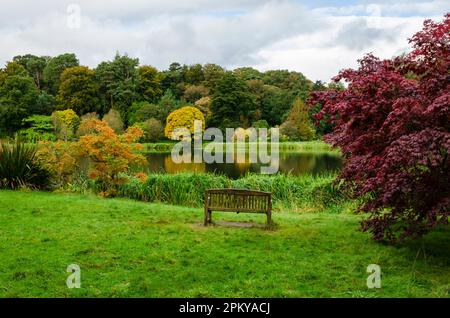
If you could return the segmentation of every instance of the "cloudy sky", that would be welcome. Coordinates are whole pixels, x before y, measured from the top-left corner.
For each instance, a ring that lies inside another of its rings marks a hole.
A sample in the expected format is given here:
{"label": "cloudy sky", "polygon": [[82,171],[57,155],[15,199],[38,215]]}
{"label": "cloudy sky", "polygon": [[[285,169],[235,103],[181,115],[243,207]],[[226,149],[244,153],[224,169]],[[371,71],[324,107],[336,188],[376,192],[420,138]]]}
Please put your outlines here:
{"label": "cloudy sky", "polygon": [[116,51],[140,58],[141,64],[149,64],[165,70],[171,62],[192,63],[216,63],[231,69],[241,66],[252,66],[260,70],[275,69],[288,69],[302,72],[311,79],[327,81],[341,69],[355,66],[356,62],[364,53],[371,52],[380,57],[390,57],[408,50],[407,38],[419,30],[425,18],[440,20],[450,9],[450,0],[405,0],[387,1],[353,0],[270,0],[88,0],[2,0],[0,26],[0,64],[3,65],[15,55],[30,53],[38,55],[55,55],[67,52],[76,52],[81,64],[94,67],[102,60],[112,59]]}

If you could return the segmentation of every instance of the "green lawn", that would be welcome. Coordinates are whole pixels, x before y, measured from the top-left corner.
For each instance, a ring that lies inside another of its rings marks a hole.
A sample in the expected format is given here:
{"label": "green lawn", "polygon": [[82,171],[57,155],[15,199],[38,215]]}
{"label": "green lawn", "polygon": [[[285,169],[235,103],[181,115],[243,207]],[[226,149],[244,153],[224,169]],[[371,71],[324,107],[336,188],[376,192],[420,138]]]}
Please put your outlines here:
{"label": "green lawn", "polygon": [[[35,192],[0,191],[0,297],[28,297],[32,296],[63,297],[85,296],[102,297],[285,297],[448,297],[450,286],[450,256],[448,227],[443,227],[419,240],[395,247],[373,242],[368,234],[359,231],[358,216],[346,214],[311,213],[303,214],[280,212],[273,215],[278,227],[272,231],[256,228],[240,228],[220,226],[205,228],[201,226],[203,211],[198,209],[146,203],[123,199],[102,199],[92,196]],[[382,289],[368,289],[366,285],[366,266],[372,263],[380,264],[382,275]],[[65,283],[67,276],[66,267],[73,262],[81,266],[81,289],[68,289]],[[213,219],[265,222],[263,215],[213,213]]]}

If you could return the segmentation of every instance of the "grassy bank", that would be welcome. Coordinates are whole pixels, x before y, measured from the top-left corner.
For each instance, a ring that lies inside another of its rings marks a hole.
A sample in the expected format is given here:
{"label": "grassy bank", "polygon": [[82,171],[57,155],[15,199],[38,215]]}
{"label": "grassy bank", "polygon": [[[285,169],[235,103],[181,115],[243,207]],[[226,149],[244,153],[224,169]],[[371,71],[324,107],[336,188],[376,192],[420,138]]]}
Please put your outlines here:
{"label": "grassy bank", "polygon": [[281,174],[272,176],[256,174],[249,174],[242,178],[233,180],[225,176],[206,173],[190,173],[164,174],[150,174],[144,183],[136,178],[131,178],[128,183],[121,185],[118,192],[119,196],[145,201],[156,202],[195,207],[201,207],[203,203],[204,191],[209,188],[226,188],[249,189],[272,192],[272,197],[275,210],[304,211],[320,211],[327,208],[332,209],[346,202],[351,204],[333,183],[336,174],[294,176]]}
{"label": "grassy bank", "polygon": [[[328,144],[324,142],[319,140],[314,141],[294,142],[279,142],[279,150],[285,152],[316,152],[321,153],[326,152],[330,152],[338,154],[339,150],[333,148]],[[163,141],[165,142],[147,143],[143,143],[143,152],[149,152],[147,153],[158,152],[170,152],[176,143],[172,141]],[[235,144],[235,148],[240,147],[245,147],[247,150],[250,146],[265,147],[268,145],[264,143],[246,143],[242,145]],[[218,147],[222,146],[224,153],[226,149],[226,143],[223,143]],[[203,142],[203,147],[208,144],[211,144],[211,142]],[[269,147],[270,149],[270,142]]]}
{"label": "grassy bank", "polygon": [[[275,213],[274,220],[278,226],[272,231],[255,228],[240,228],[220,226],[204,228],[200,225],[203,215],[202,209],[153,204],[123,199],[102,199],[92,196],[31,192],[0,191],[0,297],[77,297],[342,297],[448,297],[450,285],[449,267],[450,261],[448,228],[441,228],[417,241],[394,247],[373,242],[368,234],[359,232],[359,217],[354,215],[321,213]],[[380,265],[382,272],[382,289],[368,289],[366,267],[373,263]],[[264,222],[264,215],[213,213],[215,220]],[[67,265],[77,263],[81,269],[81,289],[66,288]]]}

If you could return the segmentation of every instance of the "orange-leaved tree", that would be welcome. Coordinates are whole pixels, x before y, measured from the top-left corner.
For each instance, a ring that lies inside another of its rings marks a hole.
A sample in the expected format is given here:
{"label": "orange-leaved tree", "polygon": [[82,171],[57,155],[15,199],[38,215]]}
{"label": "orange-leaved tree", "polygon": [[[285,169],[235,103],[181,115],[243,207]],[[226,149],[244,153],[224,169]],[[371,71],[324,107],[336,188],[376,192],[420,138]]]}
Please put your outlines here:
{"label": "orange-leaved tree", "polygon": [[132,164],[141,164],[145,162],[145,157],[135,152],[140,149],[141,144],[134,144],[143,134],[142,128],[134,127],[130,127],[122,135],[117,135],[111,127],[105,122],[95,119],[83,122],[80,128],[89,133],[80,137],[78,144],[81,156],[89,158],[92,163],[88,174],[90,178],[97,181],[100,187],[101,195],[108,196],[115,195],[117,186],[125,181],[119,174],[128,172]]}
{"label": "orange-leaved tree", "polygon": [[67,142],[59,140],[55,142],[44,141],[40,142],[36,155],[36,160],[46,169],[52,174],[52,179],[55,184],[59,186],[62,186],[71,182],[77,167],[77,147],[75,142]]}

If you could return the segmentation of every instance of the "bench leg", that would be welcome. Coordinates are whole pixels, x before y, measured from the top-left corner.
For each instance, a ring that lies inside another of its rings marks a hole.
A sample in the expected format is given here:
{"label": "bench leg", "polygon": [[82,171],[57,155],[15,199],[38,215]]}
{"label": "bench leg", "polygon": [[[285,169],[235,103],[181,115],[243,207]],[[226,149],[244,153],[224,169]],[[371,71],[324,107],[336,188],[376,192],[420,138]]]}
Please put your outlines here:
{"label": "bench leg", "polygon": [[269,211],[267,214],[267,220],[266,225],[269,230],[272,226],[271,214]]}
{"label": "bench leg", "polygon": [[205,209],[204,214],[205,212],[204,219],[204,226],[208,226],[207,225],[212,223],[212,211],[206,208]]}

